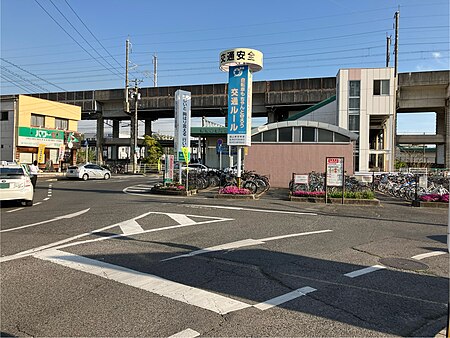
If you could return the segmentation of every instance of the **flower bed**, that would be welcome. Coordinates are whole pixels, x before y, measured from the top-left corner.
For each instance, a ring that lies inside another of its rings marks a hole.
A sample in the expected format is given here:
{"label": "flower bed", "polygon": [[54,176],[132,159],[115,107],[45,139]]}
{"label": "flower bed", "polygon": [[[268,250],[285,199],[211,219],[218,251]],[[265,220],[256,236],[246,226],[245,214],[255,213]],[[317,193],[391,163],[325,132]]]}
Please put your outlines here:
{"label": "flower bed", "polygon": [[299,190],[292,192],[293,197],[294,196],[303,197],[325,197],[325,191],[304,191]]}
{"label": "flower bed", "polygon": [[449,198],[449,194],[440,195],[438,194],[426,194],[419,196],[418,200],[416,200],[412,201],[412,206],[417,207],[425,207],[444,208],[448,208]]}
{"label": "flower bed", "polygon": [[[374,199],[375,197],[373,192],[369,190],[365,191],[359,192],[355,192],[347,191],[344,194],[344,198],[347,199]],[[325,191],[295,191],[290,195],[293,196],[300,197],[323,198],[325,197],[326,193]],[[333,193],[328,193],[328,198],[342,198],[342,192],[335,192]]]}
{"label": "flower bed", "polygon": [[196,190],[188,190],[187,192],[185,186],[181,185],[173,185],[175,184],[167,185],[157,184],[151,189],[151,193],[157,194],[168,195],[177,195],[188,196],[194,194],[198,193],[197,192]]}
{"label": "flower bed", "polygon": [[255,195],[251,193],[252,192],[248,189],[244,188],[239,188],[236,186],[226,186],[228,187],[221,188],[218,193],[213,197],[218,198],[239,199],[255,199]]}
{"label": "flower bed", "polygon": [[243,195],[247,195],[251,194],[250,190],[249,190],[245,188],[239,188],[236,186],[229,186],[219,189],[219,194],[224,194]]}
{"label": "flower bed", "polygon": [[425,195],[421,195],[419,198],[420,201],[429,202],[441,202],[448,203],[449,201],[449,194],[440,195],[438,194],[423,194]]}

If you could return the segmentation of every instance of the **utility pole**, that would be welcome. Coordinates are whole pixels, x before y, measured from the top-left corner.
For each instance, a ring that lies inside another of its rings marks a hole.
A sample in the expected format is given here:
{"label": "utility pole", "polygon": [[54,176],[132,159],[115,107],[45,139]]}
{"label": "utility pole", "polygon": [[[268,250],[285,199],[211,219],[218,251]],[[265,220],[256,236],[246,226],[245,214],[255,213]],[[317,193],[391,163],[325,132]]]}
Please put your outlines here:
{"label": "utility pole", "polygon": [[399,29],[399,14],[400,14],[399,10],[395,12],[395,39],[394,52],[395,56],[394,67],[394,76],[397,76],[398,72],[398,49]]}
{"label": "utility pole", "polygon": [[129,69],[129,39],[127,39],[126,42],[126,65],[125,70],[126,68],[125,81],[125,95],[124,110],[127,114],[128,113],[130,112],[129,101],[129,91],[128,93],[129,83],[128,77]]}
{"label": "utility pole", "polygon": [[134,80],[135,84],[134,91],[132,94],[132,98],[134,98],[135,108],[134,106],[134,111],[133,115],[131,119],[131,150],[130,154],[133,162],[133,173],[138,173],[137,158],[137,154],[136,150],[138,149],[138,102],[140,99],[140,94],[138,91],[138,80],[136,79]]}
{"label": "utility pole", "polygon": [[157,56],[155,53],[153,56],[153,79],[154,87],[157,87]]}
{"label": "utility pole", "polygon": [[138,139],[139,126],[138,113],[137,115],[139,101],[141,98],[141,94],[139,93],[139,89],[138,85],[139,81],[138,79],[134,79],[134,91],[131,92],[131,98],[134,99],[134,110],[133,115],[131,118],[131,152],[130,150],[131,159],[133,162],[133,174],[138,173],[137,159],[137,155],[138,155],[136,150],[139,150]]}
{"label": "utility pole", "polygon": [[386,67],[389,67],[390,61],[390,52],[391,40],[391,36],[387,36],[386,39],[387,37],[386,52]]}

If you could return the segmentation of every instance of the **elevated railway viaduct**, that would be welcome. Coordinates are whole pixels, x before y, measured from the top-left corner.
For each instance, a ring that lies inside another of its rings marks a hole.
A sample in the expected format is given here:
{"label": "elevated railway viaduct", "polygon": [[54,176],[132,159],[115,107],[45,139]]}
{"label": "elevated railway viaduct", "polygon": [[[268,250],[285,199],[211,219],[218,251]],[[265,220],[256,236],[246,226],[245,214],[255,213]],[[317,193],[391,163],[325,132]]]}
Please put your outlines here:
{"label": "elevated railway viaduct", "polygon": [[[422,72],[400,73],[398,77],[397,102],[397,113],[436,112],[436,135],[396,135],[396,144],[437,144],[438,162],[447,168],[450,168],[450,116],[449,112],[450,70]],[[267,117],[269,122],[278,122],[286,119],[290,112],[299,112],[336,94],[336,77],[330,77],[318,78],[280,80],[274,81],[254,81],[253,86],[253,117]],[[174,118],[174,99],[175,91],[179,89],[190,91],[192,95],[192,117],[223,117],[227,115],[227,83],[198,85],[140,88],[141,97],[138,108],[138,120],[145,120],[145,134],[151,134],[151,123],[157,119]],[[130,120],[130,114],[124,113],[124,89],[103,90],[32,94],[36,97],[80,106],[82,110],[82,120],[97,120],[97,148],[101,150],[104,145],[130,145],[130,139],[119,139],[119,120]],[[113,139],[104,139],[104,120],[113,120]]]}

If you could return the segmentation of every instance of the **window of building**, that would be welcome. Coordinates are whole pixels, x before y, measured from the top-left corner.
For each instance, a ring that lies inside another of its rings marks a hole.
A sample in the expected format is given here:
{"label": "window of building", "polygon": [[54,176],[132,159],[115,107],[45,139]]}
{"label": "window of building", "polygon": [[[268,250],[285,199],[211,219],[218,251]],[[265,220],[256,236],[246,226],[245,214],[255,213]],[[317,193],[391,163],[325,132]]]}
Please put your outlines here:
{"label": "window of building", "polygon": [[316,127],[297,126],[293,127],[285,127],[277,129],[273,129],[256,134],[252,136],[252,142],[259,143],[287,142],[298,143],[335,143],[333,142],[342,143],[348,143],[351,141],[349,137],[333,131]]}
{"label": "window of building", "polygon": [[338,133],[334,133],[334,142],[349,142],[350,140],[349,138],[343,135]]}
{"label": "window of building", "polygon": [[279,134],[279,142],[292,142],[292,127],[288,127],[286,128],[281,128],[278,130]]}
{"label": "window of building", "polygon": [[315,142],[316,140],[316,136],[315,138],[316,132],[316,128],[310,127],[303,127],[302,130],[302,142]]}
{"label": "window of building", "polygon": [[351,114],[349,115],[348,130],[351,131],[359,131],[360,127],[360,116],[356,114]]}
{"label": "window of building", "polygon": [[294,135],[293,142],[299,143],[300,141],[301,143],[301,127],[294,127]]}
{"label": "window of building", "polygon": [[263,142],[277,142],[277,129],[274,129],[266,131],[263,134]]}
{"label": "window of building", "polygon": [[318,142],[333,142],[333,132],[328,130],[322,129],[318,129]]}
{"label": "window of building", "polygon": [[262,133],[258,133],[260,134],[253,135],[251,138],[251,142],[253,143],[257,143],[261,142],[261,139]]}
{"label": "window of building", "polygon": [[1,113],[0,120],[3,121],[8,121],[8,111],[1,111]]}
{"label": "window of building", "polygon": [[55,128],[57,129],[64,130],[68,130],[68,121],[67,119],[63,119],[55,118]]}
{"label": "window of building", "polygon": [[349,81],[349,97],[360,97],[360,81]]}
{"label": "window of building", "polygon": [[374,80],[373,95],[388,95],[390,94],[389,90],[390,82],[389,80]]}
{"label": "window of building", "polygon": [[45,125],[45,117],[42,115],[31,114],[31,126],[36,127],[44,127]]}

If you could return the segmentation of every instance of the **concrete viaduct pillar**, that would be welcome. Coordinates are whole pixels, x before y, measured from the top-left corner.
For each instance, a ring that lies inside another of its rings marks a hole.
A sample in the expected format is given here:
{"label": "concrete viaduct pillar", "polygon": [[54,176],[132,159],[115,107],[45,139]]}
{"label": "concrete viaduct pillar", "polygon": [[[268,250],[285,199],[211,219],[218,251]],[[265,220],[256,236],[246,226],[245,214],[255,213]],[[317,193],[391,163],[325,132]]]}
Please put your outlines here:
{"label": "concrete viaduct pillar", "polygon": [[104,118],[101,114],[97,120],[97,127],[96,146],[96,150],[97,162],[99,163],[103,163],[103,152],[104,132]]}
{"label": "concrete viaduct pillar", "polygon": [[152,136],[152,120],[150,119],[145,119],[145,135]]}
{"label": "concrete viaduct pillar", "polygon": [[444,113],[445,119],[445,168],[450,168],[450,115],[449,102],[450,100],[448,94],[447,97],[445,101]]}

